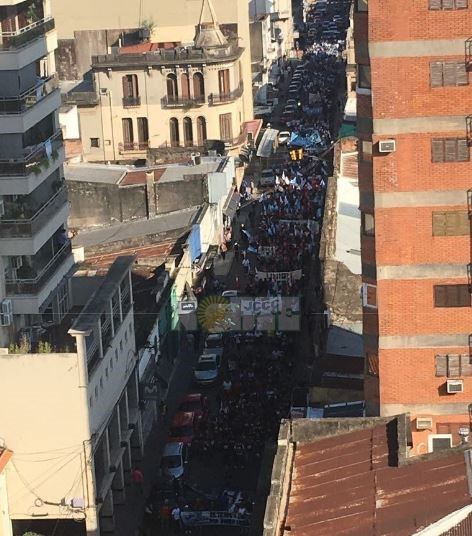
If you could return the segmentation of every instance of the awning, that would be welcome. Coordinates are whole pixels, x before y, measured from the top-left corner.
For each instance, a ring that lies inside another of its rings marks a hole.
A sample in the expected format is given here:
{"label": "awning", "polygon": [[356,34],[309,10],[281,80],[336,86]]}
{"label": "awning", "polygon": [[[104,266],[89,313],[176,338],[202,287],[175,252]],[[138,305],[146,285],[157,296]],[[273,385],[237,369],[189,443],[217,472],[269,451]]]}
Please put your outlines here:
{"label": "awning", "polygon": [[239,205],[240,199],[240,194],[236,192],[232,192],[228,197],[225,203],[222,211],[224,215],[226,215],[229,219],[233,218]]}

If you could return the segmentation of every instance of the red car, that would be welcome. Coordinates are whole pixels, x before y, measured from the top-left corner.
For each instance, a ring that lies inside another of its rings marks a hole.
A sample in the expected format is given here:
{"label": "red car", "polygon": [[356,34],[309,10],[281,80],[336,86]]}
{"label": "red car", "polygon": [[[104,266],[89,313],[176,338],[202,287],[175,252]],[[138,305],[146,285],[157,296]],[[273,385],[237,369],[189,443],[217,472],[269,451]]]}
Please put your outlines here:
{"label": "red car", "polygon": [[175,442],[181,442],[190,446],[194,437],[198,432],[200,417],[194,412],[183,412],[179,411],[174,417],[171,425],[169,434],[170,436],[170,441]]}
{"label": "red car", "polygon": [[206,397],[200,393],[192,393],[185,396],[182,400],[178,408],[177,412],[195,412],[196,416],[202,418],[207,414],[208,410],[208,402]]}

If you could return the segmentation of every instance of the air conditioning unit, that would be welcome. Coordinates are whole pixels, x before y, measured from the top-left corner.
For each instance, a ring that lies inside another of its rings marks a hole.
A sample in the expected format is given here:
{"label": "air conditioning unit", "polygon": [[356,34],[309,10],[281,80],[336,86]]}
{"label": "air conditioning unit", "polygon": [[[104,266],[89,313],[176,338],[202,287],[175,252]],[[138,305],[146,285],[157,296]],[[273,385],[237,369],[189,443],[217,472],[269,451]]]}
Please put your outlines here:
{"label": "air conditioning unit", "polygon": [[433,424],[433,419],[430,417],[417,417],[416,420],[416,429],[419,430],[425,430],[430,429],[431,431]]}
{"label": "air conditioning unit", "polygon": [[464,392],[464,389],[463,380],[447,380],[447,392],[451,394]]}
{"label": "air conditioning unit", "polygon": [[13,318],[11,314],[5,314],[1,313],[0,316],[0,326],[4,327],[6,326],[10,326],[12,323]]}
{"label": "air conditioning unit", "polygon": [[1,314],[7,315],[11,315],[13,313],[12,308],[12,303],[10,299],[4,299],[1,303],[1,308],[0,310]]}
{"label": "air conditioning unit", "polygon": [[106,88],[100,88],[100,94],[103,96],[107,96],[108,94],[108,89]]}
{"label": "air conditioning unit", "polygon": [[391,139],[387,140],[383,140],[379,142],[379,152],[382,153],[390,153],[395,151],[396,149],[396,144],[395,140]]}
{"label": "air conditioning unit", "polygon": [[23,261],[22,256],[14,256],[16,257],[12,257],[12,266],[14,269],[18,269],[22,267],[23,265]]}
{"label": "air conditioning unit", "polygon": [[3,217],[5,213],[4,203],[3,199],[0,199],[0,217]]}

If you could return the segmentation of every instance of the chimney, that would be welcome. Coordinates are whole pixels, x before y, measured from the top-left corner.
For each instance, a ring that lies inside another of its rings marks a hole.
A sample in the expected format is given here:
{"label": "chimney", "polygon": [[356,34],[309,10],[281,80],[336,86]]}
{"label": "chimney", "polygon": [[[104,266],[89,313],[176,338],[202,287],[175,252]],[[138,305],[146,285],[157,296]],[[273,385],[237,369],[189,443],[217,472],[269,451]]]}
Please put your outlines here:
{"label": "chimney", "polygon": [[154,170],[149,170],[151,171],[146,171],[146,194],[148,210],[148,219],[151,219],[155,217],[157,213],[157,207],[155,191],[154,180]]}

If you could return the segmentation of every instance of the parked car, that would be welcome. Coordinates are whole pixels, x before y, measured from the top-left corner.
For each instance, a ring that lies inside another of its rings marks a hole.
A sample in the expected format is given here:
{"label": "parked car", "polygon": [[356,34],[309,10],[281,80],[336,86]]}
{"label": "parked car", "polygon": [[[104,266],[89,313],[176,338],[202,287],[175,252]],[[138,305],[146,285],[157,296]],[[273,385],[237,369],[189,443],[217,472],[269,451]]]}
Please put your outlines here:
{"label": "parked car", "polygon": [[177,412],[175,415],[171,425],[169,434],[172,442],[181,442],[190,446],[194,437],[198,430],[200,418],[195,412]]}
{"label": "parked car", "polygon": [[272,169],[265,169],[261,172],[261,176],[259,182],[259,186],[264,187],[271,187],[275,185],[275,177],[274,173]]}
{"label": "parked car", "polygon": [[194,376],[195,380],[198,384],[205,385],[211,384],[215,382],[218,378],[219,374],[219,369],[221,361],[221,357],[215,353],[209,354],[204,354],[200,356],[198,360],[197,365],[194,371]]}
{"label": "parked car", "polygon": [[208,411],[208,402],[207,397],[200,393],[192,393],[185,396],[180,403],[178,408],[178,412],[191,412],[195,413],[199,417],[204,417]]}
{"label": "parked car", "polygon": [[226,290],[221,293],[222,297],[229,298],[237,297],[238,295],[238,291],[236,290]]}
{"label": "parked car", "polygon": [[217,354],[221,359],[224,353],[223,334],[221,333],[212,333],[206,337],[204,350],[203,354]]}
{"label": "parked car", "polygon": [[278,141],[279,145],[286,145],[290,139],[291,135],[292,134],[288,131],[280,131],[278,135]]}
{"label": "parked car", "polygon": [[182,442],[170,442],[165,445],[161,461],[161,465],[164,475],[173,478],[180,478],[184,475],[185,466],[188,462],[189,458],[189,450],[188,445]]}

